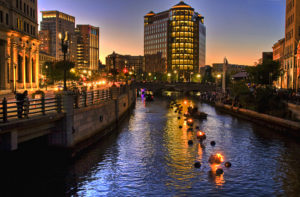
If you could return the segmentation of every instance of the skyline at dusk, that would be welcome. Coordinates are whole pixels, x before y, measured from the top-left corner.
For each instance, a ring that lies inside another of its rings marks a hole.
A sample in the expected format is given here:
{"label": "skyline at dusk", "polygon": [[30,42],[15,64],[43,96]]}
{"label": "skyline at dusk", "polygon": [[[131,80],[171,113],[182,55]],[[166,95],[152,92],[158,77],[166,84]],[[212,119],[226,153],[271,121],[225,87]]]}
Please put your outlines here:
{"label": "skyline at dusk", "polygon": [[[222,1],[218,0],[186,0],[185,2],[193,7],[198,12],[205,17],[204,21],[207,29],[206,46],[206,64],[210,65],[214,63],[222,62],[225,55],[231,63],[252,65],[260,58],[263,51],[272,51],[273,44],[278,40],[284,37],[284,24],[285,4],[285,0],[247,0],[243,1],[235,0]],[[149,1],[141,0],[116,0],[112,1],[100,0],[77,1],[67,0],[60,1],[56,0],[49,1],[41,0],[38,5],[39,9],[39,22],[41,19],[40,11],[51,10],[58,10],[76,17],[76,24],[89,24],[100,27],[100,60],[105,64],[105,57],[114,51],[121,54],[140,55],[144,55],[143,40],[143,16],[150,11],[159,12],[166,10],[179,2],[179,0],[167,0],[161,1],[155,0]]]}

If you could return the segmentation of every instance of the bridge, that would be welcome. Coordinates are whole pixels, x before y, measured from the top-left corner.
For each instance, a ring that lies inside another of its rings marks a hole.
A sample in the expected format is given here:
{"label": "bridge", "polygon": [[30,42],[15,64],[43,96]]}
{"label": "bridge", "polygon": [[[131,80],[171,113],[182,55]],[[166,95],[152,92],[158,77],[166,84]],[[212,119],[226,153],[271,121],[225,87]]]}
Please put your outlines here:
{"label": "bridge", "polygon": [[195,91],[200,92],[209,92],[216,91],[216,85],[214,84],[210,84],[190,83],[172,83],[148,82],[145,83],[139,82],[133,84],[135,88],[139,89],[141,88],[145,88],[150,90],[154,92],[172,91],[185,92]]}
{"label": "bridge", "polygon": [[44,98],[27,100],[20,105],[20,101],[8,101],[4,98],[0,104],[0,151],[10,151],[17,150],[19,144],[47,135],[49,146],[59,147],[71,149],[78,145],[82,146],[83,143],[96,135],[102,137],[115,128],[118,122],[135,102],[135,92],[132,86],[123,86],[121,87],[114,87],[86,92],[80,94],[69,91],[63,92],[52,98]]}

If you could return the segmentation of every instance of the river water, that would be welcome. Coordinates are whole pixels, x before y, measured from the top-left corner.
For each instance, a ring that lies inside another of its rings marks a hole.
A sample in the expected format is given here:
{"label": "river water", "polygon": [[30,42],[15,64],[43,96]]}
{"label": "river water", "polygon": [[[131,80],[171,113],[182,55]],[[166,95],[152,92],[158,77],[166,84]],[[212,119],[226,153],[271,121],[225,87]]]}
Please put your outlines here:
{"label": "river water", "polygon": [[[118,130],[87,150],[73,162],[61,162],[61,158],[54,156],[45,156],[43,150],[19,158],[12,164],[1,169],[2,176],[0,196],[9,196],[17,194],[47,196],[195,196],[300,196],[300,143],[270,130],[217,111],[210,105],[193,102],[201,110],[208,114],[207,120],[195,121],[194,127],[199,126],[201,130],[205,132],[207,136],[206,140],[201,144],[196,139],[195,131],[187,131],[188,127],[183,117],[167,107],[168,101],[158,99],[153,102],[148,103],[138,100],[132,115],[121,124]],[[219,153],[223,155],[226,161],[232,162],[232,168],[225,168],[223,164],[217,166],[208,164],[209,155]],[[217,176],[215,171],[218,166],[223,168],[224,174]],[[201,161],[201,169],[194,168],[195,161]],[[217,143],[213,148],[209,142],[213,140]],[[188,145],[188,140],[194,140],[193,146]],[[183,128],[179,128],[180,124]]]}

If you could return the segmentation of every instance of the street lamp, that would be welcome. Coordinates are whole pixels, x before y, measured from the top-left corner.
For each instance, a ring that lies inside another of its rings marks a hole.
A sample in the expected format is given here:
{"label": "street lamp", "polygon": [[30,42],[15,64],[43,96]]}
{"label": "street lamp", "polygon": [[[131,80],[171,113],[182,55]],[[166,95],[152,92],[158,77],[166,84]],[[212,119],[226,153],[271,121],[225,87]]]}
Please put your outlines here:
{"label": "street lamp", "polygon": [[190,72],[190,77],[189,82],[192,82],[192,76],[194,73],[195,72]]}
{"label": "street lamp", "polygon": [[117,72],[116,69],[116,54],[114,50],[113,53],[111,56],[112,58],[113,70],[112,74],[113,72],[113,85],[115,85]]}
{"label": "street lamp", "polygon": [[65,63],[64,68],[64,85],[63,90],[66,91],[67,91],[67,87],[66,82],[67,80],[66,73],[67,75],[66,70],[67,72],[66,63],[66,54],[68,51],[69,42],[68,37],[68,32],[65,32],[65,33],[63,36],[62,33],[58,33],[60,34],[58,35],[60,40],[61,40],[61,49],[64,55],[64,65]]}
{"label": "street lamp", "polygon": [[216,82],[216,89],[218,86],[218,81],[219,79],[220,80],[222,76],[220,75],[222,74],[217,74],[217,76],[216,76],[218,80],[217,79]]}
{"label": "street lamp", "polygon": [[47,90],[48,81],[47,83],[48,78],[47,80],[48,70],[48,65],[45,66],[46,70],[45,78],[45,82],[46,86],[45,84],[46,88],[46,92]]}

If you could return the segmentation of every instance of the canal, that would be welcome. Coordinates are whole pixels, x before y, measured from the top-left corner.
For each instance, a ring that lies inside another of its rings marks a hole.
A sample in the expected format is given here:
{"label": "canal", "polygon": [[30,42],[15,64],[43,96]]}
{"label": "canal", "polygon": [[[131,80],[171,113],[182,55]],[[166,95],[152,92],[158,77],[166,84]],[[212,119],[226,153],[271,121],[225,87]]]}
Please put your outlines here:
{"label": "canal", "polygon": [[[264,128],[217,111],[210,105],[193,102],[201,110],[208,114],[207,120],[195,121],[194,126],[199,126],[201,130],[205,132],[208,138],[201,144],[196,140],[195,131],[187,131],[188,127],[182,115],[180,120],[174,110],[167,107],[168,101],[158,99],[153,102],[148,103],[138,100],[132,115],[122,123],[118,130],[84,152],[73,162],[61,162],[61,158],[46,154],[44,149],[37,150],[33,153],[18,153],[23,156],[11,160],[8,165],[1,164],[1,183],[0,192],[1,196],[9,196],[18,193],[45,196],[194,196],[299,196],[300,190],[300,143]],[[224,173],[218,177],[215,172],[215,167],[208,163],[209,155],[219,153],[223,155],[226,161],[232,162],[232,168],[225,168],[223,164],[218,167],[223,167]],[[194,168],[195,161],[201,161],[201,169]],[[213,140],[217,143],[213,148],[209,142]],[[188,145],[188,140],[194,140],[194,145]]]}

